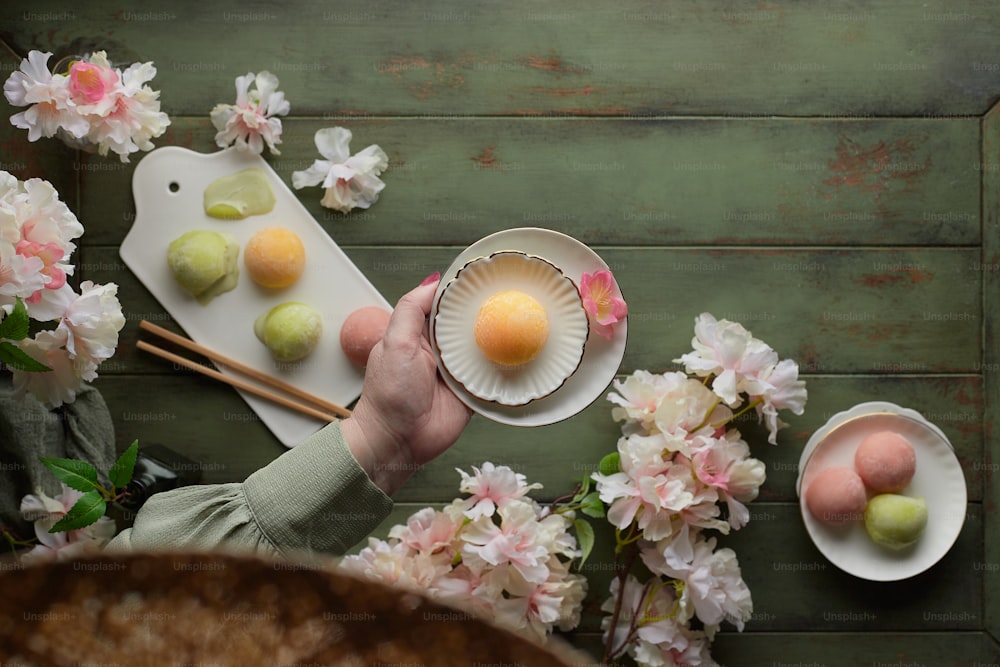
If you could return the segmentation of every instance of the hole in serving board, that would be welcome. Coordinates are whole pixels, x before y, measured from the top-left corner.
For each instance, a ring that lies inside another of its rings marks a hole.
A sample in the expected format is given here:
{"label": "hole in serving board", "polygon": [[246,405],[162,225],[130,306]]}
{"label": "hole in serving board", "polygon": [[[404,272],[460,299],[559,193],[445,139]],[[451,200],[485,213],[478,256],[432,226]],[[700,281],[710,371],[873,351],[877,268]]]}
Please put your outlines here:
{"label": "hole in serving board", "polygon": [[173,181],[168,184],[168,189],[171,193],[175,193],[179,192],[180,188],[180,183]]}

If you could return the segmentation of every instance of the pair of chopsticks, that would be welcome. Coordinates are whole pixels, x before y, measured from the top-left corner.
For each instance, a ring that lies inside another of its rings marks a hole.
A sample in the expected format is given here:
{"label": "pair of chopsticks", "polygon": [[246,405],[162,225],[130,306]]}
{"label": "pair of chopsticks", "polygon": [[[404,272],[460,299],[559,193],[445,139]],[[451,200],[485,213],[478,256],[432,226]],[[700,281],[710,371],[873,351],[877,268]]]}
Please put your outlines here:
{"label": "pair of chopsticks", "polygon": [[263,384],[292,396],[306,403],[299,402],[255,384],[222,373],[141,340],[137,342],[137,348],[201,374],[301,413],[329,422],[335,421],[340,417],[348,417],[352,414],[348,409],[311,394],[176,334],[145,320],[141,320],[139,324],[140,328],[179,346],[208,358]]}

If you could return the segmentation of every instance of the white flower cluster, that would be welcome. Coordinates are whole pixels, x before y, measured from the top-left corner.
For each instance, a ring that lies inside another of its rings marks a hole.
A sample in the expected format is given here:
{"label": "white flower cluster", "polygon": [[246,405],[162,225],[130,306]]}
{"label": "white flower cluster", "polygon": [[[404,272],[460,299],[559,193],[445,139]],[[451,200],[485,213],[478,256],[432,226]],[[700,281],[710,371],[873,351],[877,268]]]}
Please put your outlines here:
{"label": "white flower cluster", "polygon": [[582,602],[588,588],[585,577],[569,572],[571,561],[580,555],[575,537],[569,532],[574,514],[553,512],[525,495],[540,484],[527,484],[524,476],[506,467],[485,463],[471,475],[459,470],[462,477],[460,490],[471,496],[457,499],[440,511],[428,507],[413,514],[405,524],[392,527],[387,541],[369,537],[369,545],[356,555],[344,557],[340,566],[348,571],[388,584],[409,587],[518,631],[543,639],[556,627],[565,631],[579,624]]}
{"label": "white flower cluster", "polygon": [[[655,578],[642,585],[635,577],[616,578],[604,610],[613,612],[620,597],[619,615],[604,618],[605,635],[611,634],[612,657],[628,653],[641,665],[714,665],[709,653],[709,642],[723,620],[742,628],[752,613],[752,600],[732,549],[716,549],[716,539],[705,537],[704,530],[714,529],[724,534],[747,525],[749,512],[744,504],[754,499],[765,478],[765,464],[751,457],[749,447],[736,429],[726,428],[734,417],[752,410],[768,425],[772,444],[781,425],[776,413],[784,408],[801,415],[807,395],[794,361],[778,359],[777,353],[738,324],[703,314],[696,319],[694,351],[676,360],[700,380],[681,372],[654,374],[641,370],[614,384],[616,392],[609,394],[613,419],[623,422],[622,435],[617,445],[617,470],[593,474],[601,500],[608,505],[607,519],[619,530],[619,547],[636,544],[640,558]],[[691,622],[697,617],[704,629],[693,632]]]}
{"label": "white flower cluster", "polygon": [[133,64],[123,71],[111,66],[103,50],[70,63],[67,74],[49,72],[48,61],[52,54],[33,50],[4,84],[4,95],[12,105],[29,108],[10,117],[14,127],[28,130],[28,139],[33,142],[42,137],[59,136],[72,146],[94,146],[101,156],[113,151],[125,163],[131,153],[150,150],[154,147],[151,140],[163,134],[170,121],[166,113],[160,111],[159,93],[145,84],[155,77],[156,69],[151,62]]}
{"label": "white flower cluster", "polygon": [[0,323],[10,316],[19,300],[24,303],[29,317],[40,322],[57,322],[55,329],[42,329],[31,338],[22,336],[2,343],[15,346],[30,357],[51,369],[44,372],[13,370],[14,389],[20,394],[31,392],[40,400],[54,406],[73,401],[82,382],[96,379],[99,365],[114,354],[118,341],[118,334],[125,322],[114,283],[99,285],[89,281],[81,282],[79,295],[66,280],[75,268],[68,262],[76,246],[72,241],[83,234],[83,227],[49,182],[39,179],[20,181],[7,172],[0,171]]}

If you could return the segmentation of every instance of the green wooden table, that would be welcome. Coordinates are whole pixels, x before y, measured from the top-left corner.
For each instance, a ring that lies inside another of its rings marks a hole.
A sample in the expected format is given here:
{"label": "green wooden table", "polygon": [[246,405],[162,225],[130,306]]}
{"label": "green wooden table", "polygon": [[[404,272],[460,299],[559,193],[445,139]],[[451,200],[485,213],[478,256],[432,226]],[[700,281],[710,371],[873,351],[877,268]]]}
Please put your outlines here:
{"label": "green wooden table", "polygon": [[[341,124],[354,131],[354,150],[376,142],[391,156],[384,194],[372,209],[344,216],[320,207],[318,190],[299,191],[303,204],[390,302],[431,272],[446,268],[460,250],[486,234],[510,227],[539,226],[562,231],[594,247],[613,268],[630,303],[629,344],[619,372],[668,370],[689,345],[695,315],[704,311],[743,323],[784,355],[798,360],[810,389],[807,408],[772,448],[750,424],[745,434],[769,473],[747,527],[725,541],[737,551],[756,606],[744,633],[725,628],[715,642],[715,657],[728,665],[995,665],[1000,663],[1000,532],[990,517],[1000,496],[993,430],[1000,398],[996,333],[1000,242],[1000,9],[995,0],[735,3],[719,0],[692,3],[622,2],[584,11],[577,2],[400,2],[176,2],[143,8],[99,0],[87,4],[6,2],[0,10],[1,69],[5,79],[30,49],[50,50],[59,56],[104,48],[120,62],[153,61],[171,129],[155,143],[215,151],[208,112],[216,102],[232,102],[235,76],[268,68],[292,103],[279,155],[267,159],[286,181],[316,156],[311,137],[318,128]],[[889,401],[918,410],[948,434],[966,474],[969,504],[965,527],[950,553],[930,571],[900,583],[875,584],[842,573],[823,558],[803,530],[794,489],[799,454],[808,437],[833,414],[868,399]],[[167,444],[202,464],[204,482],[238,481],[285,451],[234,391],[135,351],[139,319],[173,322],[124,265],[117,249],[136,214],[129,185],[134,166],[75,152],[51,139],[33,143],[5,121],[0,124],[0,167],[22,178],[40,176],[53,182],[87,228],[78,257],[80,278],[117,282],[128,319],[117,355],[103,366],[98,384],[113,411],[120,450],[134,438]],[[455,448],[411,478],[387,527],[425,504],[446,502],[458,492],[455,467],[504,462],[545,485],[544,498],[563,494],[617,442],[608,402],[600,400],[567,422],[525,431],[475,418]],[[595,558],[587,565],[592,603],[572,641],[594,651],[599,643],[598,604],[611,577],[609,533],[599,534]]]}

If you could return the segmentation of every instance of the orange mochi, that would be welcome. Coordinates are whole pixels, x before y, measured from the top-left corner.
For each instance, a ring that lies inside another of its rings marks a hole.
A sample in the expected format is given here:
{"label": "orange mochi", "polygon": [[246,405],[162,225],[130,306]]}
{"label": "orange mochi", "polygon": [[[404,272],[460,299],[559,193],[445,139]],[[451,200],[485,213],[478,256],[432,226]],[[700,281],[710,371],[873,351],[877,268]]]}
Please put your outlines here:
{"label": "orange mochi", "polygon": [[248,273],[253,281],[264,287],[277,289],[287,287],[296,282],[304,271],[306,258],[304,245],[296,233],[286,228],[274,226],[262,229],[252,236],[244,247],[244,262]]}
{"label": "orange mochi", "polygon": [[549,332],[548,318],[545,310],[535,298],[519,290],[506,290],[493,295],[482,304],[475,320],[474,333],[477,346],[490,361],[504,366],[515,367],[525,364],[535,358],[545,345]]}

